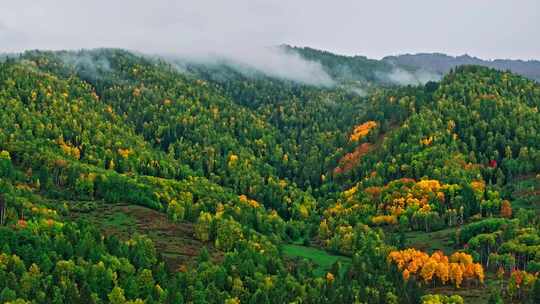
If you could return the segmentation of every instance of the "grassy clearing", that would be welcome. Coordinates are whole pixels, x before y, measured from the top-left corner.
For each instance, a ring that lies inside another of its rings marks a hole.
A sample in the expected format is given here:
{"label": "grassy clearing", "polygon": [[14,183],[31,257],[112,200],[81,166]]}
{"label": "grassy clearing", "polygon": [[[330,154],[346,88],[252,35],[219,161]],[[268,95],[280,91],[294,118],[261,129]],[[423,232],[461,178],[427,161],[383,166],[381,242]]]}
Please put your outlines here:
{"label": "grassy clearing", "polygon": [[[325,275],[328,270],[332,267],[332,265],[338,261],[344,266],[347,266],[351,264],[351,258],[343,256],[333,255],[323,250],[311,247],[304,246],[292,244],[287,244],[282,247],[284,254],[289,257],[294,258],[301,258],[309,260],[314,263],[316,267],[314,271],[315,274],[320,276]],[[342,267],[342,271],[344,272],[346,267]]]}
{"label": "grassy clearing", "polygon": [[102,230],[104,234],[111,235],[115,235],[121,239],[126,240],[136,233],[144,234],[152,239],[159,254],[161,254],[170,269],[176,270],[181,265],[185,265],[193,263],[203,247],[207,247],[210,254],[213,259],[218,260],[222,259],[222,253],[214,248],[213,244],[201,242],[194,237],[194,228],[192,223],[185,222],[181,223],[174,223],[169,220],[165,214],[145,207],[133,205],[113,205],[99,204],[95,209],[89,212],[72,212],[72,217],[84,219],[93,223]]}
{"label": "grassy clearing", "polygon": [[102,223],[105,228],[121,229],[125,229],[131,227],[133,227],[136,223],[135,219],[131,216],[127,214],[121,213],[112,213],[112,214],[104,219]]}
{"label": "grassy clearing", "polygon": [[445,254],[450,255],[454,250],[452,247],[452,239],[456,230],[457,229],[454,227],[432,232],[417,231],[413,231],[405,233],[406,239],[406,247],[413,247],[417,249],[431,253],[438,250],[442,250]]}
{"label": "grassy clearing", "polygon": [[500,281],[494,277],[494,274],[486,273],[486,279],[484,283],[477,285],[473,282],[470,286],[465,283],[459,289],[451,286],[428,288],[426,293],[437,293],[447,295],[460,295],[464,299],[464,303],[487,304],[490,296],[489,291],[492,289],[501,289],[501,281]]}

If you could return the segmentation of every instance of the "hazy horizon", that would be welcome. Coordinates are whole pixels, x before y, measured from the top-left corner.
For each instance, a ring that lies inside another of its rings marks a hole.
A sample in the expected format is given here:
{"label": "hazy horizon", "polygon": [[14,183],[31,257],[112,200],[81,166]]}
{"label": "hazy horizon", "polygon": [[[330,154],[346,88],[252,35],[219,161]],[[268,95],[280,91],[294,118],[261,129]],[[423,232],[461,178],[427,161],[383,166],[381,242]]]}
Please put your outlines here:
{"label": "hazy horizon", "polygon": [[0,4],[0,52],[17,52],[33,49],[59,50],[64,49],[120,48],[148,53],[210,54],[243,53],[263,47],[284,44],[310,47],[348,56],[360,55],[375,59],[399,54],[440,53],[457,56],[466,54],[486,60],[499,59],[540,60],[540,41],[530,37],[540,37],[540,2],[532,0],[525,0],[518,3],[501,0],[485,0],[471,1],[461,0],[426,3],[422,1],[397,2],[389,0],[367,3],[349,0],[332,3],[305,0],[286,3],[275,1],[242,0],[225,2],[205,0],[183,3],[167,0],[158,0],[151,3],[142,0],[109,2],[100,0],[90,2],[61,0],[41,1],[22,0]]}

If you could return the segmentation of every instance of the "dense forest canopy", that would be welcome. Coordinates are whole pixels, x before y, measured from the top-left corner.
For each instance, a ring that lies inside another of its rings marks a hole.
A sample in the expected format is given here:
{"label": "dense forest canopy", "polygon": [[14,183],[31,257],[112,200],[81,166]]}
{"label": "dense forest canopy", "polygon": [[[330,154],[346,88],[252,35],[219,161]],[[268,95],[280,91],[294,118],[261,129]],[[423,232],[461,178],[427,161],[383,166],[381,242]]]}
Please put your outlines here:
{"label": "dense forest canopy", "polygon": [[69,51],[32,51],[3,57],[0,61],[0,303],[465,303],[540,303],[540,84],[514,73],[477,66],[459,66],[442,75],[420,67],[383,60],[341,56],[309,48],[281,47],[319,65],[332,79],[332,85],[316,85],[277,77],[260,71],[246,71],[228,62],[201,63],[179,58],[151,57],[116,49]]}

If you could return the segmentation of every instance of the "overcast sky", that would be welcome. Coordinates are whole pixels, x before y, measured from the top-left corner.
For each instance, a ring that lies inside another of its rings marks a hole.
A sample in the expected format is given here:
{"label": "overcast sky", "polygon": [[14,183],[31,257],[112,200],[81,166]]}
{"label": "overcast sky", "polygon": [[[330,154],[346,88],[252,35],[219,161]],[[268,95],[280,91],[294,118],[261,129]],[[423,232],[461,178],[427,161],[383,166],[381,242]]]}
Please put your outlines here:
{"label": "overcast sky", "polygon": [[84,0],[0,0],[0,52],[11,52],[29,49],[72,49],[102,47],[119,47],[154,53],[175,53],[218,52],[287,43],[298,46],[309,46],[349,55],[358,54],[376,58],[394,54],[428,52],[444,52],[452,55],[469,54],[488,59],[501,58],[540,59],[540,0],[394,0],[363,1],[359,0],[291,0],[271,1],[249,0]]}

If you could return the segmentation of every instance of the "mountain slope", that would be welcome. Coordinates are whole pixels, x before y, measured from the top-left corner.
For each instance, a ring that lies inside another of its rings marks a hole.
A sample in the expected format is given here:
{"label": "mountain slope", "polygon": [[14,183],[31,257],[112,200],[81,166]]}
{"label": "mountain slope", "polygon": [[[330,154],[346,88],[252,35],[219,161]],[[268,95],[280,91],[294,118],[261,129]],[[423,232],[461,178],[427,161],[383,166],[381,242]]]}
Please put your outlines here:
{"label": "mountain slope", "polygon": [[[362,97],[348,86],[318,87],[262,75],[247,75],[226,66],[188,65],[182,70],[173,62],[141,56],[122,50],[103,49],[73,52],[28,52],[0,62],[0,208],[6,208],[0,229],[0,302],[31,303],[357,303],[419,303],[425,293],[459,294],[467,301],[488,301],[487,287],[496,286],[506,301],[533,299],[538,283],[540,237],[534,184],[540,171],[540,85],[523,77],[478,66],[457,67],[440,81],[417,86],[397,86],[376,81],[379,62],[302,50],[339,72],[342,63],[369,69],[372,85]],[[422,299],[445,298],[428,295]]]}

